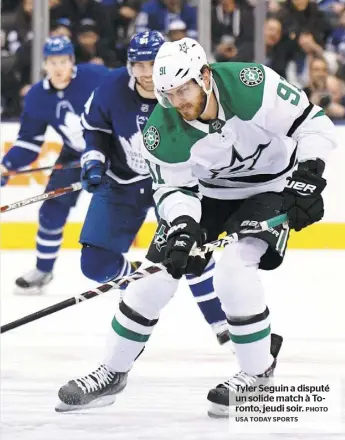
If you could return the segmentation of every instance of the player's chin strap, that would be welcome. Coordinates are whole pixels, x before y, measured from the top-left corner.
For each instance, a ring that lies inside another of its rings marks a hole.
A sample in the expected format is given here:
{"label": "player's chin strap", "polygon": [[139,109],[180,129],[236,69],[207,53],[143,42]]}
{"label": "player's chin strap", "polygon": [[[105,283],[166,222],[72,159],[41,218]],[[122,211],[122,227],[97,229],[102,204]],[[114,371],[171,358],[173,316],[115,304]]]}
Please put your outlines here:
{"label": "player's chin strap", "polygon": [[213,76],[211,71],[210,74],[210,84],[209,89],[207,89],[204,81],[201,75],[201,78],[196,79],[197,82],[201,88],[202,88],[206,95],[206,102],[203,110],[200,116],[202,116],[203,113],[205,113],[209,104],[210,98],[213,91]]}
{"label": "player's chin strap", "polygon": [[[129,283],[161,271],[166,269],[163,264],[152,264],[151,266],[142,269],[140,268],[132,274],[123,278],[103,284],[92,290],[88,291],[46,308],[7,324],[1,326],[1,334],[8,331],[51,314],[102,294],[112,289],[124,289]],[[248,233],[258,233],[280,225],[287,222],[288,219],[286,214],[281,214],[266,221],[260,222],[249,222],[250,228],[241,229],[240,234],[236,233],[230,234],[218,240],[213,241],[191,251],[191,255],[204,257],[207,253],[212,252],[216,249],[227,245],[230,243],[237,242],[242,235]]]}

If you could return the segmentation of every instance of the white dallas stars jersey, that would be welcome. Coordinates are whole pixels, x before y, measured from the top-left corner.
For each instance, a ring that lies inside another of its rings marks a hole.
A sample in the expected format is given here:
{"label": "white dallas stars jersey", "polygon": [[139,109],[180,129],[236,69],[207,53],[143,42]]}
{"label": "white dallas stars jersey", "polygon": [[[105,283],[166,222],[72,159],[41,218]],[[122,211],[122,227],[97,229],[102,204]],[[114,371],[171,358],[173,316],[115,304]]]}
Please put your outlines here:
{"label": "white dallas stars jersey", "polygon": [[175,109],[167,108],[157,105],[144,130],[144,147],[143,155],[147,159],[154,184],[155,193],[154,197],[160,216],[170,222],[180,215],[189,215],[199,222],[201,213],[200,195],[218,199],[243,199],[258,193],[270,191],[281,192],[284,188],[288,177],[298,161],[315,158],[326,159],[330,150],[335,147],[334,128],[332,123],[320,107],[311,104],[303,91],[299,90],[266,66],[250,63],[217,63],[212,65],[214,91],[219,105],[218,115],[217,119],[203,123],[198,120],[185,121]]}

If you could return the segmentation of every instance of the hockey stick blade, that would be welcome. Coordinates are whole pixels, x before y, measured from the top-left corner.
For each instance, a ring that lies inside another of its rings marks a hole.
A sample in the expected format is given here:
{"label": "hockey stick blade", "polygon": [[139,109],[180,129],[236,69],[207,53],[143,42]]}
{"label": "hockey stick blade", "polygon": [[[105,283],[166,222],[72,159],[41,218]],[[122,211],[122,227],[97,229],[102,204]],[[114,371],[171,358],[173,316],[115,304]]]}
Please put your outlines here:
{"label": "hockey stick blade", "polygon": [[[155,273],[165,270],[164,264],[153,264],[145,269],[140,268],[129,276],[126,276],[115,281],[110,281],[93,289],[46,308],[7,324],[1,326],[0,333],[4,333],[8,331],[51,314],[100,295],[113,289],[127,288],[128,284]],[[223,247],[233,242],[237,242],[239,238],[238,234],[234,233],[226,236],[218,240],[213,241],[191,251],[191,255],[204,257],[208,253],[213,251],[218,248]],[[252,231],[246,231],[256,233],[264,231],[272,227],[285,223],[288,219],[286,213],[272,218],[259,224],[261,226]]]}

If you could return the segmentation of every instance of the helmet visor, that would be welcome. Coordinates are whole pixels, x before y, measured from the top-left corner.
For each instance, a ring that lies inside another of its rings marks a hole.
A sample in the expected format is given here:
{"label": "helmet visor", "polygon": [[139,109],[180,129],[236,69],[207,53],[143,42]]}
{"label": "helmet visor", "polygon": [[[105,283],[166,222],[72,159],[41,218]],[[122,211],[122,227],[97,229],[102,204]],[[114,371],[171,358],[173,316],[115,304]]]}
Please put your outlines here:
{"label": "helmet visor", "polygon": [[191,79],[184,84],[180,86],[170,90],[162,91],[162,90],[158,92],[164,100],[165,107],[175,108],[179,108],[187,103],[193,102],[197,97],[200,92],[200,89],[196,82]]}

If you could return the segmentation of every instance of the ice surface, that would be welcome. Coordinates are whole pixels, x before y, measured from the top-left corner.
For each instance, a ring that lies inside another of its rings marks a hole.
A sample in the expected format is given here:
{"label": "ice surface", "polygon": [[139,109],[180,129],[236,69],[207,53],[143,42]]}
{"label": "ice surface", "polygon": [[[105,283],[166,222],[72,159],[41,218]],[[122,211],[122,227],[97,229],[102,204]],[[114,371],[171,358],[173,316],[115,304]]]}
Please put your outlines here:
{"label": "ice surface", "polygon": [[[54,410],[58,388],[71,378],[90,372],[97,364],[102,355],[106,335],[117,299],[117,292],[113,291],[2,335],[1,340],[1,440],[223,440],[227,439],[252,440],[272,440],[277,438],[285,440],[308,439],[324,440],[345,438],[345,434],[333,435],[259,435],[247,436],[230,434],[228,421],[208,418],[206,397],[208,390],[237,370],[235,357],[218,346],[212,332],[204,321],[185,283],[181,282],[179,291],[164,311],[143,355],[130,374],[128,387],[113,406],[81,413],[57,414]],[[275,271],[261,274],[267,291],[267,303],[271,311],[273,331],[283,335],[285,339],[276,374],[288,376],[299,375],[339,378],[345,381],[345,332],[344,315],[345,297],[345,251],[290,251],[283,266]],[[13,280],[34,266],[34,253],[25,251],[11,252],[1,253],[1,320],[3,324],[87,290],[96,285],[82,276],[79,269],[79,253],[75,251],[63,251],[57,264],[54,280],[42,297],[13,296]],[[131,257],[138,258],[138,251],[133,251]]]}

